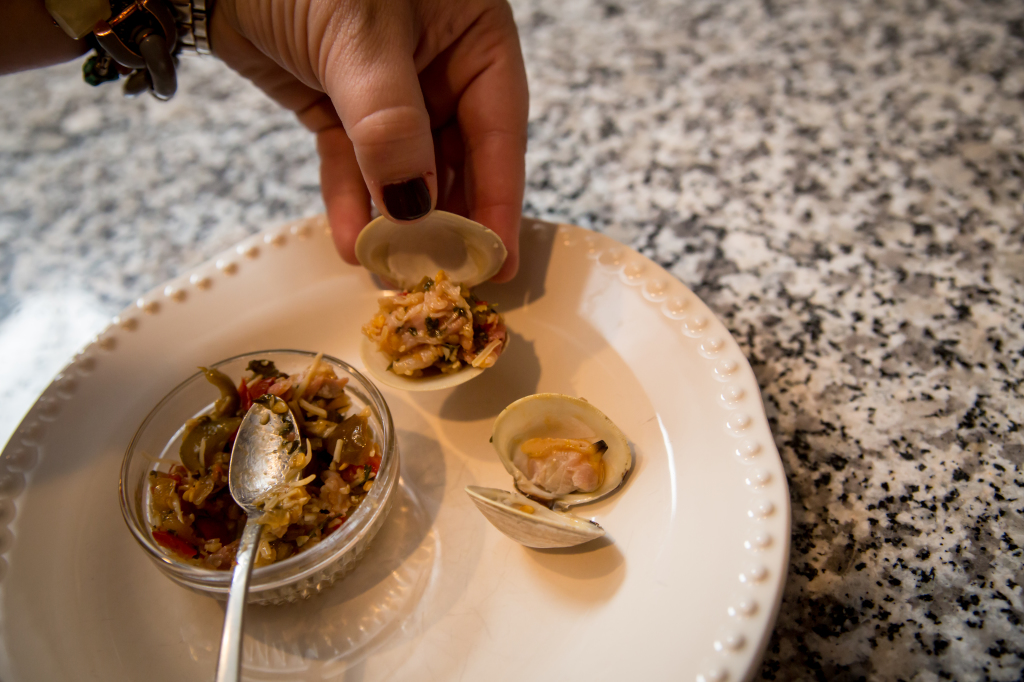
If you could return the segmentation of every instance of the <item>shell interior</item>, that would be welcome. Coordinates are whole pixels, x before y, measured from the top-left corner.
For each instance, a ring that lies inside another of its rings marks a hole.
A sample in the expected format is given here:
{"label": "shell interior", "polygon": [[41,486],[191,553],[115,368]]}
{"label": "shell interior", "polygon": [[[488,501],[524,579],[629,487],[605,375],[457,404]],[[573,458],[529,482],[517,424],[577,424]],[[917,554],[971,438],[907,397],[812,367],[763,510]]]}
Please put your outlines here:
{"label": "shell interior", "polygon": [[418,223],[397,223],[383,216],[374,219],[361,232],[356,242],[355,250],[358,261],[369,270],[405,289],[410,289],[426,276],[434,277],[438,270],[445,270],[454,282],[472,287],[490,279],[499,271],[507,256],[507,251],[498,235],[484,226],[458,215],[435,210]]}
{"label": "shell interior", "polygon": [[600,525],[567,512],[553,511],[517,493],[469,485],[465,490],[476,506],[493,525],[507,536],[525,546],[535,548],[559,548],[575,546],[603,536],[606,532]]}
{"label": "shell interior", "polygon": [[[492,443],[506,470],[512,475],[518,490],[533,497],[554,501],[557,507],[564,508],[594,501],[615,491],[632,467],[633,458],[627,439],[618,427],[599,410],[584,399],[551,393],[527,396],[509,405],[496,419],[492,433]],[[558,495],[535,485],[516,464],[517,459],[521,462],[525,458],[520,449],[522,443],[534,437],[547,437],[595,440],[603,440],[607,446],[602,458],[605,470],[603,480],[596,490]]]}

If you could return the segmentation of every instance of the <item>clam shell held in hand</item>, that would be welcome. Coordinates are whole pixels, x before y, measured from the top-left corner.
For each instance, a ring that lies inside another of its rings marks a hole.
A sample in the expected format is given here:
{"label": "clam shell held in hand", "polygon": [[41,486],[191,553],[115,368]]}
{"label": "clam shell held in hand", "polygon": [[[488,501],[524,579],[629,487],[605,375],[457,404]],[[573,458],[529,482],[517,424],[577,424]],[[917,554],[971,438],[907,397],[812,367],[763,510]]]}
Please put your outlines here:
{"label": "clam shell held in hand", "polygon": [[[494,489],[469,487],[465,490],[478,508],[493,525],[514,540],[526,546],[540,548],[567,547],[583,543],[604,535],[604,530],[597,524],[567,512],[568,507],[594,501],[617,490],[632,467],[633,459],[629,444],[621,430],[599,410],[584,399],[549,393],[528,396],[509,405],[497,418],[493,427],[491,441],[505,469],[512,475],[517,492],[512,493]],[[607,447],[602,456],[604,476],[597,488],[589,492],[573,492],[561,494],[547,490],[532,482],[515,462],[522,459],[521,445],[531,438],[561,438],[603,442]],[[547,501],[554,509],[547,509],[538,499]]]}
{"label": "clam shell held in hand", "polygon": [[447,272],[452,281],[471,288],[490,279],[499,271],[507,256],[507,251],[498,235],[481,224],[455,214],[435,210],[422,221],[415,223],[397,223],[383,216],[374,219],[362,231],[357,239],[355,247],[356,256],[360,263],[369,270],[407,290],[419,283],[423,277],[434,277],[439,269]]}
{"label": "clam shell held in hand", "polygon": [[[435,210],[422,221],[415,223],[396,223],[382,216],[370,222],[357,237],[355,250],[358,261],[370,271],[407,291],[426,277],[434,278],[439,270],[444,270],[453,282],[472,287],[490,279],[499,271],[507,256],[507,250],[497,234],[480,224],[458,215]],[[368,372],[380,383],[396,389],[411,391],[427,391],[444,389],[459,385],[481,374],[485,369],[466,366],[456,372],[422,377],[402,376],[388,370],[392,360],[370,339],[363,337],[360,348],[360,356]]]}

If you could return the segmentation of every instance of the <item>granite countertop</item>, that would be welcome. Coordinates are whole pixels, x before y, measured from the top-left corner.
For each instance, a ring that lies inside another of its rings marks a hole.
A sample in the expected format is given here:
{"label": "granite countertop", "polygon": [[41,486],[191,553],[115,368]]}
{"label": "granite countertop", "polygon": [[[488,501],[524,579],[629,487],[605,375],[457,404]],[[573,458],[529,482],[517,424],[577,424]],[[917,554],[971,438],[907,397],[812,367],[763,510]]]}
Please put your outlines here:
{"label": "granite countertop", "polygon": [[[791,490],[793,531],[790,572],[780,614],[757,679],[886,680],[1020,680],[1024,664],[1024,597],[1021,574],[1024,539],[1024,201],[1024,6],[1021,2],[744,0],[515,1],[532,95],[525,212],[533,217],[570,222],[609,234],[659,262],[695,291],[728,326],[754,367]],[[291,118],[215,61],[188,61],[174,101],[123,100],[115,86],[92,89],[80,84],[78,63],[0,79],[0,353],[28,357],[0,391],[6,409],[0,441],[72,352],[139,294],[268,225],[321,211],[314,141]]]}

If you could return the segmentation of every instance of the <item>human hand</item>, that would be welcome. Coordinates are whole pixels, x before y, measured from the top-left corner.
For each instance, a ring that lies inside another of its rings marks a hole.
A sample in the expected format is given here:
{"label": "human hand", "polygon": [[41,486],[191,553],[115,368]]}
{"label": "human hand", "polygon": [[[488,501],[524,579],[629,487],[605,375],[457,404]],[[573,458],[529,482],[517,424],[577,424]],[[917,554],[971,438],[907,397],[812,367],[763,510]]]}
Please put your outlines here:
{"label": "human hand", "polygon": [[370,219],[370,201],[393,220],[416,220],[435,207],[465,215],[498,233],[510,255],[494,280],[507,281],[518,269],[518,234],[525,177],[528,95],[524,65],[511,9],[504,0],[218,0],[212,19],[211,42],[217,56],[295,114],[317,137],[323,195],[336,247],[346,261],[355,264],[354,239]]}

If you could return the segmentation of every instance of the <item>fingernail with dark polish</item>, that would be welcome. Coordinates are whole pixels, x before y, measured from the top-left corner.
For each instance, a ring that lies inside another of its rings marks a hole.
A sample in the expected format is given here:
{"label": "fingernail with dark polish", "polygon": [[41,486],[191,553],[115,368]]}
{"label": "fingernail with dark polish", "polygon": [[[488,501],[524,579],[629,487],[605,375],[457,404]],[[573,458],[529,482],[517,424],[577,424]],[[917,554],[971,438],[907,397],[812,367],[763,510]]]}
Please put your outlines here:
{"label": "fingernail with dark polish", "polygon": [[431,207],[431,199],[426,181],[421,177],[399,183],[390,184],[383,187],[383,198],[388,213],[397,220],[414,220],[427,214]]}

